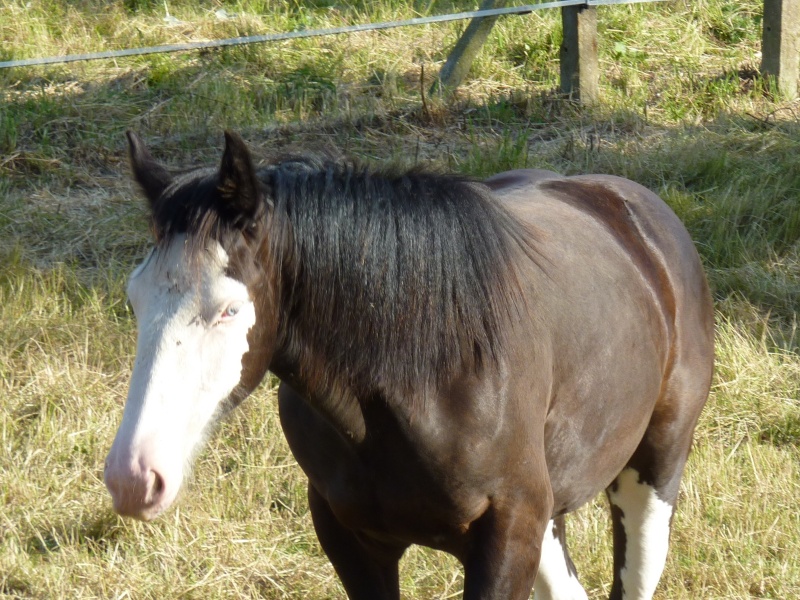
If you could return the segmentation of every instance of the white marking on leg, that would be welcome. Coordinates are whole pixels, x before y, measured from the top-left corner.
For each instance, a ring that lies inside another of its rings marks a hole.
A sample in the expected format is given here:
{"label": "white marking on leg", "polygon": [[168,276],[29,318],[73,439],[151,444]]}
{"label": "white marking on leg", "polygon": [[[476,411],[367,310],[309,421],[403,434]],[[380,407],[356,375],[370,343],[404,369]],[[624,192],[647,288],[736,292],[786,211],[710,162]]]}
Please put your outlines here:
{"label": "white marking on leg", "polygon": [[622,471],[615,480],[616,489],[609,489],[609,500],[623,512],[621,520],[626,539],[625,562],[620,574],[623,592],[622,597],[627,600],[646,600],[652,598],[662,573],[666,560],[668,549],[671,519],[673,512],[673,506],[659,498],[654,488],[646,483],[641,483],[639,472],[630,468]]}
{"label": "white marking on leg", "polygon": [[534,600],[587,600],[587,595],[574,573],[569,568],[565,554],[565,550],[555,532],[554,522],[550,521],[547,526],[543,540],[539,568],[534,587]]}

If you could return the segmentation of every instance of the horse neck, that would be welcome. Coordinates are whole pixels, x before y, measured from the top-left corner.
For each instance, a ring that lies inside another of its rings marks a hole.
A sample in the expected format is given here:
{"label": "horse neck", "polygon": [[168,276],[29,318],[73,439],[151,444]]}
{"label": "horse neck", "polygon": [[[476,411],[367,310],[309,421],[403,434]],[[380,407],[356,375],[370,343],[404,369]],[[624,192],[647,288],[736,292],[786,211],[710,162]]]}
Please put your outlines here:
{"label": "horse neck", "polygon": [[269,368],[281,381],[283,385],[288,385],[341,433],[355,441],[362,440],[366,432],[366,426],[362,409],[363,405],[354,389],[341,375],[334,373],[320,356],[311,349],[300,352],[297,346],[303,342],[289,341],[293,336],[285,331],[279,333],[277,346]]}
{"label": "horse neck", "polygon": [[[496,359],[518,293],[515,268],[512,264],[524,229],[473,184],[451,177],[409,175],[409,182],[379,176],[330,174],[343,180],[331,188],[327,177],[305,180],[293,171],[277,168],[263,173],[276,190],[272,225],[268,234],[281,287],[278,350],[273,371],[307,395],[337,398],[382,396],[388,400],[409,398],[412,405],[421,393],[464,371],[476,370]],[[429,199],[425,202],[408,203],[408,184],[418,192],[411,196]]]}

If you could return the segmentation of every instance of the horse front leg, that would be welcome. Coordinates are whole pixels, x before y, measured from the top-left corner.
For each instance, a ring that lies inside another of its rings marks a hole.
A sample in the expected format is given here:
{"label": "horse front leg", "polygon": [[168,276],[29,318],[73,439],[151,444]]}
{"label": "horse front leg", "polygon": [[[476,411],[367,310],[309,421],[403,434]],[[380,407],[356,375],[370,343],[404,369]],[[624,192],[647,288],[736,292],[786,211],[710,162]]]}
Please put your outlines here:
{"label": "horse front leg", "polygon": [[530,596],[536,576],[542,549],[542,542],[552,509],[552,497],[548,489],[548,494],[538,494],[524,500],[519,499],[505,502],[495,502],[473,525],[473,537],[467,557],[463,562],[465,571],[464,600],[527,600]]}
{"label": "horse front leg", "polygon": [[354,532],[341,524],[322,495],[309,483],[308,492],[309,506],[313,522],[320,544],[331,562],[345,589],[350,600],[400,600],[399,577],[399,561],[406,547],[394,547],[363,539]]}

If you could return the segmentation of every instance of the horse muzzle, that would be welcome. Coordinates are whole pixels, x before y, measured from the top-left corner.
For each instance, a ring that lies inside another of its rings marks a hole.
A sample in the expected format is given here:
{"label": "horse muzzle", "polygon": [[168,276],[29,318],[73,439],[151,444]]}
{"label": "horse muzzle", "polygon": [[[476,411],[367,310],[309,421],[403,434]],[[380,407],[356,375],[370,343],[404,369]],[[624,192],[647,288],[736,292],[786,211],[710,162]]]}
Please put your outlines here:
{"label": "horse muzzle", "polygon": [[158,465],[141,452],[119,452],[113,446],[105,462],[104,477],[106,486],[112,498],[114,510],[120,515],[147,521],[154,519],[171,505],[177,495],[181,478],[170,477],[167,468]]}

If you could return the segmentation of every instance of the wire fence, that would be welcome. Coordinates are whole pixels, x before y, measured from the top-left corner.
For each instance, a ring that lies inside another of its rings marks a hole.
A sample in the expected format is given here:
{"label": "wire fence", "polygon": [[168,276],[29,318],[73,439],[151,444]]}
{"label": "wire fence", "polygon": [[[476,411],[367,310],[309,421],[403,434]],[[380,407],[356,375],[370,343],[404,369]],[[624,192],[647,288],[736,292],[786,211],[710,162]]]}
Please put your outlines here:
{"label": "wire fence", "polygon": [[4,61],[0,62],[0,69],[37,66],[96,60],[109,59],[165,53],[183,52],[270,42],[372,31],[431,24],[478,18],[528,14],[538,10],[576,6],[595,6],[665,1],[666,0],[558,0],[518,6],[471,11],[385,22],[358,24],[331,28],[317,29],[238,37],[225,39],[193,42],[68,55]]}

